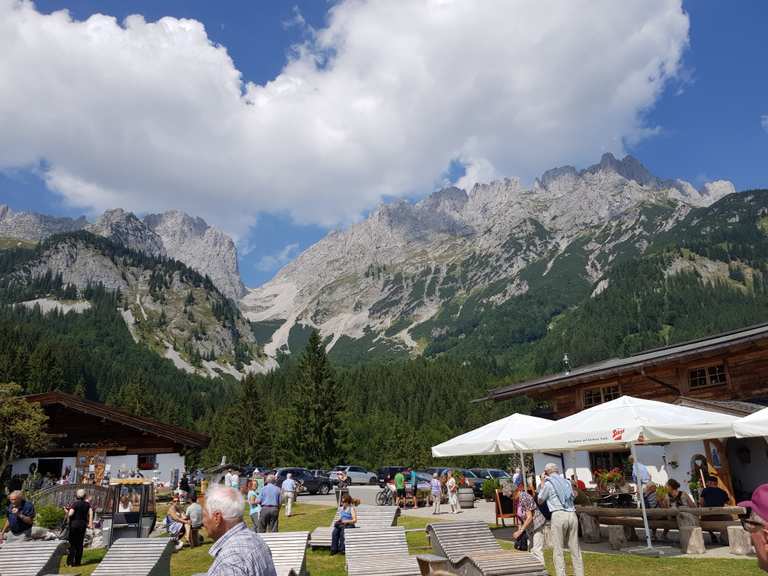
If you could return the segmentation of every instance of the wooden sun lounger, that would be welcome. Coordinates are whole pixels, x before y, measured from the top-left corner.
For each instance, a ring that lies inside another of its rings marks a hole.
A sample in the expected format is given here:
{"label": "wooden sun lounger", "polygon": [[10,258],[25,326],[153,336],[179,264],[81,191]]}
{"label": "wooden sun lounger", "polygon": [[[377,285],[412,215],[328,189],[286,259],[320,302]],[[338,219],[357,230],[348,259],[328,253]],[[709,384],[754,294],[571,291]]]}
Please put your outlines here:
{"label": "wooden sun lounger", "polygon": [[448,558],[454,570],[464,576],[494,576],[511,575],[546,576],[547,572],[543,564],[527,552],[506,551],[501,548],[488,527],[484,522],[446,522],[427,525],[427,532],[431,542],[434,554]]}
{"label": "wooden sun lounger", "polygon": [[310,532],[304,531],[299,532],[265,533],[258,534],[270,549],[276,570],[277,576],[306,576],[306,550]]}
{"label": "wooden sun lounger", "polygon": [[[400,513],[400,508],[396,506],[378,506],[362,505],[357,507],[357,518],[356,529],[364,530],[385,528],[395,526]],[[338,513],[337,513],[330,527],[318,527],[311,533],[310,540],[310,545],[313,549],[321,547],[329,548],[331,544],[333,525],[338,518]]]}
{"label": "wooden sun lounger", "polygon": [[395,576],[420,576],[421,572],[417,558],[409,555],[404,527],[389,527],[377,529],[350,529],[345,531],[345,549],[347,572],[349,576],[374,576],[378,575]]}
{"label": "wooden sun lounger", "polygon": [[58,574],[61,557],[68,552],[68,542],[55,540],[53,541],[29,541],[5,543],[0,548],[0,576],[38,576]]}
{"label": "wooden sun lounger", "polygon": [[121,538],[113,543],[104,557],[91,576],[170,576],[170,561],[174,548],[174,541],[169,538]]}

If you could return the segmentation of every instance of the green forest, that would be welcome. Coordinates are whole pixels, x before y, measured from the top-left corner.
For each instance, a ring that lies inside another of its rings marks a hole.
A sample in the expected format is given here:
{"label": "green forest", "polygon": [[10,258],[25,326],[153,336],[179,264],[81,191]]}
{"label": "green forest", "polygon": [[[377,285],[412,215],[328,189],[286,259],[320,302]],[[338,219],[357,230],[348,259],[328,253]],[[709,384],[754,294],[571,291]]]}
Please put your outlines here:
{"label": "green forest", "polygon": [[[16,382],[28,393],[59,389],[209,433],[213,439],[210,447],[190,460],[203,465],[218,463],[222,455],[241,464],[328,466],[346,462],[368,466],[432,464],[430,447],[455,435],[515,411],[530,412],[536,405],[524,398],[502,403],[476,402],[491,388],[561,370],[563,353],[569,354],[572,367],[768,321],[768,190],[731,195],[711,207],[692,211],[681,223],[657,237],[642,257],[624,259],[611,268],[596,292],[567,277],[548,277],[537,292],[518,297],[478,317],[474,333],[449,350],[436,342],[423,358],[394,359],[378,356],[365,363],[351,364],[327,354],[317,333],[306,333],[306,348],[280,357],[280,367],[268,374],[251,375],[239,382],[230,377],[211,379],[184,373],[143,345],[134,342],[119,312],[121,295],[94,286],[86,292],[93,307],[81,313],[43,312],[11,304],[8,292],[0,296],[5,303],[0,306],[0,382]],[[55,278],[41,278],[33,293],[67,291]],[[19,254],[8,250],[0,260],[0,279],[16,267]],[[449,464],[475,464],[467,459]]]}

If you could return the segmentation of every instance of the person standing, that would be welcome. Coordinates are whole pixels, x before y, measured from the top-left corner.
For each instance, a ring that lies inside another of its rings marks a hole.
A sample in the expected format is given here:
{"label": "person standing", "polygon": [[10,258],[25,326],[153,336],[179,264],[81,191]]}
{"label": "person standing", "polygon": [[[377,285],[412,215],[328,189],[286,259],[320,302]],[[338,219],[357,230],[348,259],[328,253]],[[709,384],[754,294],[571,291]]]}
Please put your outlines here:
{"label": "person standing", "polygon": [[433,473],[431,484],[431,492],[433,500],[433,510],[432,514],[435,515],[440,514],[441,501],[442,495],[442,486],[437,473]]}
{"label": "person standing", "polygon": [[296,493],[296,484],[292,477],[292,473],[287,473],[285,479],[282,484],[282,495],[285,503],[286,517],[290,517],[292,514],[292,508]]}
{"label": "person standing", "polygon": [[448,493],[448,497],[450,509],[452,514],[457,514],[459,509],[458,498],[458,485],[456,480],[452,473],[449,470],[446,486]]}
{"label": "person standing", "polygon": [[187,508],[185,514],[189,525],[188,534],[188,540],[191,547],[196,547],[199,543],[199,531],[202,526],[203,510],[199,503],[197,503],[197,496],[193,491],[190,495],[190,504]]}
{"label": "person standing", "polygon": [[404,504],[406,494],[405,487],[405,477],[402,471],[398,471],[394,476],[394,480],[397,496],[397,506],[403,506]]}
{"label": "person standing", "polygon": [[348,494],[343,497],[341,505],[339,509],[339,519],[333,525],[331,549],[330,554],[345,553],[345,530],[354,528],[357,520],[357,513],[352,500]]}
{"label": "person standing", "polygon": [[517,515],[521,523],[519,529],[514,533],[513,537],[516,541],[524,532],[527,534],[529,545],[529,552],[541,562],[544,563],[544,530],[546,523],[546,519],[541,512],[533,497],[530,495],[520,486],[517,491],[518,506],[517,509]]}
{"label": "person standing", "polygon": [[275,484],[275,475],[269,475],[266,479],[259,501],[261,508],[259,523],[259,531],[263,533],[270,532],[278,532],[279,511],[281,503],[281,490]]}
{"label": "person standing", "polygon": [[31,501],[27,501],[21,491],[17,490],[9,495],[9,504],[7,511],[5,524],[0,534],[0,542],[5,538],[8,542],[17,541],[23,541],[31,538],[31,533],[35,515],[35,511],[34,506]]}
{"label": "person standing", "polygon": [[76,493],[76,501],[73,503],[68,512],[69,532],[68,536],[69,546],[69,551],[66,563],[69,566],[81,566],[85,535],[87,529],[93,530],[93,511],[89,502],[85,501],[86,493],[84,489],[78,489]]}
{"label": "person standing", "polygon": [[412,490],[413,508],[417,508],[418,504],[417,502],[418,484],[418,478],[416,470],[412,467],[410,470],[410,482]]}
{"label": "person standing", "polygon": [[515,488],[516,489],[522,486],[524,482],[523,481],[522,473],[520,467],[516,468],[512,477],[512,482]]}
{"label": "person standing", "polygon": [[249,507],[249,514],[252,521],[253,529],[254,532],[259,532],[260,526],[260,518],[261,506],[259,502],[261,496],[261,492],[257,480],[252,479],[250,489],[247,494],[247,500]]}
{"label": "person standing", "polygon": [[231,471],[230,486],[236,490],[240,491],[240,481],[239,472],[236,470]]}
{"label": "person standing", "polygon": [[[702,507],[723,507],[730,502],[730,497],[727,492],[719,487],[717,478],[713,476],[709,476],[706,480],[706,487],[702,491],[699,498],[699,505]],[[730,520],[731,516],[726,515],[715,517],[709,517],[710,520]],[[718,539],[715,533],[710,530],[709,533],[713,543],[718,543]]]}
{"label": "person standing", "polygon": [[557,576],[566,576],[564,552],[564,545],[567,545],[570,552],[575,576],[584,576],[584,568],[578,538],[578,520],[575,510],[573,490],[569,481],[562,477],[556,464],[548,463],[545,467],[542,476],[542,487],[538,495],[538,502],[542,504],[546,503],[551,514],[551,531],[555,569]]}
{"label": "person standing", "polygon": [[224,485],[231,488],[232,484],[233,470],[229,468],[226,473],[224,477]]}
{"label": "person standing", "polygon": [[213,486],[206,494],[205,505],[203,513],[203,524],[207,533],[216,542],[208,551],[214,562],[208,569],[207,576],[276,576],[276,571],[270,550],[261,537],[248,529],[243,521],[244,501],[242,494],[238,490],[225,486]]}
{"label": "person standing", "polygon": [[765,572],[768,572],[768,484],[763,484],[757,487],[752,495],[751,500],[737,503],[737,505],[746,508],[748,513],[746,517],[742,518],[742,525],[747,532],[749,532],[757,556],[759,568]]}

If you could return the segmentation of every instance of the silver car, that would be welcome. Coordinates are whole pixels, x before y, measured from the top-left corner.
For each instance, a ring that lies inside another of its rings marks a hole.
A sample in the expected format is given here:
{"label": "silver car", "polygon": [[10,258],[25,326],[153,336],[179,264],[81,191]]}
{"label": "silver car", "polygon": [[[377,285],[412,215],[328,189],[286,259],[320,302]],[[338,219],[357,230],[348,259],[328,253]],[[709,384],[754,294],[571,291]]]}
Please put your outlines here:
{"label": "silver car", "polygon": [[364,468],[357,466],[337,466],[329,473],[329,477],[337,479],[340,472],[345,471],[351,484],[378,484],[378,478],[376,473],[368,471]]}

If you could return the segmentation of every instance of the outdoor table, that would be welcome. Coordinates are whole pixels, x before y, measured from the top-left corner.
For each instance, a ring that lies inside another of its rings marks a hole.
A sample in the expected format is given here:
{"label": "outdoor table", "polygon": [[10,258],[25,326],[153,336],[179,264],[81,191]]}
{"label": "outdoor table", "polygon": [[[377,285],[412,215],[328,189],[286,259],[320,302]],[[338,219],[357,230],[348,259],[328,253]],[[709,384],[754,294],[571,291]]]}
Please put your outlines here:
{"label": "outdoor table", "polygon": [[[734,517],[746,513],[745,508],[737,506],[729,506],[725,507],[694,507],[658,508],[646,509],[650,529],[678,529],[677,514],[686,513],[699,518],[699,526],[704,530],[725,532],[728,526],[735,526],[741,523]],[[576,511],[578,515],[586,514],[597,518],[597,524],[627,526],[633,528],[643,528],[642,508],[609,508],[594,506],[576,506]],[[723,515],[731,519],[723,519]],[[589,537],[597,538],[595,534]],[[707,517],[716,517],[708,520]]]}

